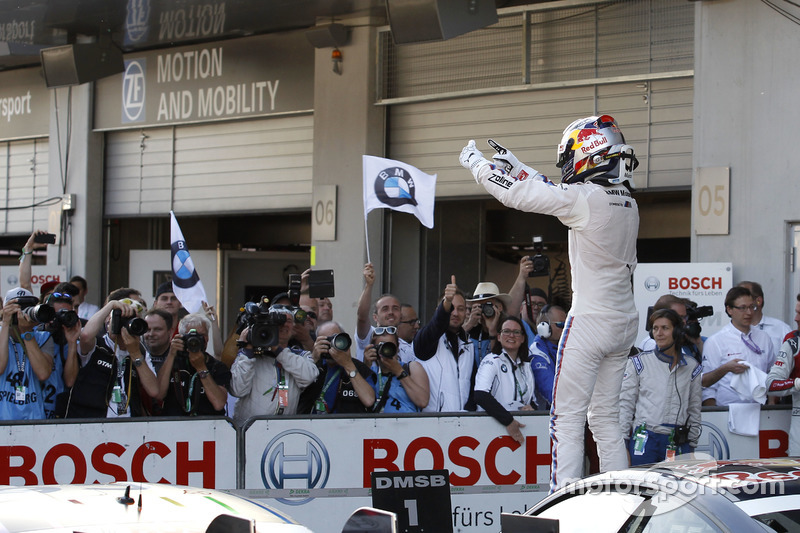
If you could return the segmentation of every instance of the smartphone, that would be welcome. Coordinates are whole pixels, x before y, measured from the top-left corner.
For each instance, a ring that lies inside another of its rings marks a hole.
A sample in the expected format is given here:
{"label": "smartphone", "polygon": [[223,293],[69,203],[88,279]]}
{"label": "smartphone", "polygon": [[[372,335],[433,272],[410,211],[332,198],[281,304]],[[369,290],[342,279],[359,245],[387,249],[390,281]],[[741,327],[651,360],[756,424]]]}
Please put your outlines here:
{"label": "smartphone", "polygon": [[308,283],[309,281],[309,296],[312,298],[321,298],[325,297],[330,298],[335,296],[334,291],[334,277],[333,270],[312,270],[309,274]]}
{"label": "smartphone", "polygon": [[56,240],[56,235],[51,233],[39,233],[34,236],[34,242],[39,243],[55,244]]}

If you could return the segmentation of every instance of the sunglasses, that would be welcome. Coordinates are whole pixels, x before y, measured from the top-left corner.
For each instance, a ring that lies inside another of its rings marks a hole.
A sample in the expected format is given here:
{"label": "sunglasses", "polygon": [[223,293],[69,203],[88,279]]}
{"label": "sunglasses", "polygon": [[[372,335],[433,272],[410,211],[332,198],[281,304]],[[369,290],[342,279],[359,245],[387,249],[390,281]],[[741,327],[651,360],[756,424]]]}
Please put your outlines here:
{"label": "sunglasses", "polygon": [[410,319],[412,320],[401,321],[402,324],[413,325],[420,325],[420,323],[421,323],[419,319]]}
{"label": "sunglasses", "polygon": [[72,295],[65,293],[53,292],[48,295],[46,301],[48,302],[52,300],[64,300],[70,302],[74,301]]}
{"label": "sunglasses", "polygon": [[374,328],[374,335],[378,335],[379,336],[384,334],[384,333],[392,335],[396,334],[397,330],[398,329],[394,326],[379,327],[381,326]]}

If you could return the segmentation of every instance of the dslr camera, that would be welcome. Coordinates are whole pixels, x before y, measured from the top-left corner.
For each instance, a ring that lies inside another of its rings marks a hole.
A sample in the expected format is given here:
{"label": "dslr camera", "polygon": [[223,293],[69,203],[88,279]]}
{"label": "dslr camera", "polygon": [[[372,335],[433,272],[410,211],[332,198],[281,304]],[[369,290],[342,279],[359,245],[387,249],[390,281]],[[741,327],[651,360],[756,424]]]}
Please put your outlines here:
{"label": "dslr camera", "polygon": [[543,253],[544,249],[543,240],[542,236],[533,236],[533,246],[535,254],[533,256],[529,256],[533,264],[533,268],[528,277],[534,277],[549,276],[550,272],[550,258]]}
{"label": "dslr camera", "polygon": [[492,318],[495,314],[495,310],[493,305],[491,301],[487,301],[489,302],[484,302],[481,306],[481,311],[484,317],[488,318]]}
{"label": "dslr camera", "polygon": [[55,311],[55,316],[52,322],[54,327],[58,328],[62,327],[71,328],[79,321],[79,317],[75,311],[70,309],[62,309],[56,312]]}
{"label": "dslr camera", "polygon": [[184,345],[184,349],[180,354],[187,356],[189,352],[203,352],[205,348],[205,338],[194,329],[190,329],[188,333],[182,336],[182,338]]}
{"label": "dslr camera", "polygon": [[[20,308],[22,313],[28,321],[36,323],[46,323],[51,321],[56,315],[54,308],[47,304],[39,304],[38,298],[29,296],[22,296],[15,299]],[[11,321],[16,324],[17,318],[15,314]]]}
{"label": "dslr camera", "polygon": [[134,316],[129,318],[123,317],[119,309],[113,309],[111,312],[111,316],[109,332],[113,334],[120,334],[123,327],[133,336],[140,336],[147,332],[149,328],[146,321],[138,316]]}
{"label": "dslr camera", "polygon": [[245,328],[249,328],[247,343],[253,346],[254,354],[259,355],[264,354],[268,348],[279,345],[279,328],[287,321],[287,315],[282,312],[274,311],[269,305],[269,298],[263,295],[259,302],[247,302],[237,318],[238,327],[236,333],[241,333]]}
{"label": "dslr camera", "polygon": [[[330,343],[332,347],[340,351],[346,351],[350,348],[352,344],[352,340],[350,336],[345,332],[341,332],[331,336],[325,337]],[[331,357],[329,352],[322,353],[322,358],[327,359]]]}

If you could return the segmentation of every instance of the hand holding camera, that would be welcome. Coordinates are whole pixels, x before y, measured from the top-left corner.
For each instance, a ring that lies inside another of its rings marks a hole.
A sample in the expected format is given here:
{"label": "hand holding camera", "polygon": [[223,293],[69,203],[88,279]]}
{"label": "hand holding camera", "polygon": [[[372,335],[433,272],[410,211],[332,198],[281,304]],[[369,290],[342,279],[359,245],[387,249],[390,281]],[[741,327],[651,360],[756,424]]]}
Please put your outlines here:
{"label": "hand holding camera", "polygon": [[323,337],[318,337],[315,344],[315,350],[320,347],[320,355],[322,359],[331,359],[341,366],[347,363],[351,358],[349,350],[353,342],[347,333],[342,332],[331,336]]}

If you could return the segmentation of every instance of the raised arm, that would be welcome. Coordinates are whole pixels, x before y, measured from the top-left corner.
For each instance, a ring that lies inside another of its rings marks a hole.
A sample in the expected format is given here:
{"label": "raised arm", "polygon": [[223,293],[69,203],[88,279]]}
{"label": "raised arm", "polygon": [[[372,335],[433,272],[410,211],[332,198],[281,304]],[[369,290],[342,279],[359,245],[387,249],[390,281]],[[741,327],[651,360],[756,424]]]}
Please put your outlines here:
{"label": "raised arm", "polygon": [[356,329],[358,337],[362,339],[366,338],[369,333],[371,325],[369,316],[372,297],[372,289],[375,279],[374,267],[372,263],[368,263],[364,265],[363,274],[365,284],[358,302],[357,309],[357,320]]}

